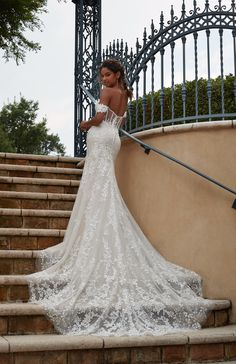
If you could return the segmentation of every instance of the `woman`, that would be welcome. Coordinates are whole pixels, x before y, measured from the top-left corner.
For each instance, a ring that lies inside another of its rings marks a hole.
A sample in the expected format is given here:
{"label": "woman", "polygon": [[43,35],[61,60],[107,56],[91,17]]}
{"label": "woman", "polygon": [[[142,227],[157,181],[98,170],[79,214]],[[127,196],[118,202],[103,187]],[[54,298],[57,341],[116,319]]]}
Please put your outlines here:
{"label": "woman", "polygon": [[83,176],[65,236],[64,241],[60,244],[40,252],[42,271],[28,276],[32,301],[43,306],[58,332],[63,334],[92,335],[155,335],[187,329],[200,328],[213,302],[201,298],[201,279],[197,274],[166,261],[153,247],[144,235],[127,208],[120,194],[115,177],[114,164],[120,145],[118,129],[124,121],[128,99],[132,94],[125,81],[124,69],[118,60],[105,60],[100,68],[100,76],[103,86],[99,102],[96,106],[96,115],[88,121],[81,121],[81,130],[88,131],[87,140],[87,153]]}

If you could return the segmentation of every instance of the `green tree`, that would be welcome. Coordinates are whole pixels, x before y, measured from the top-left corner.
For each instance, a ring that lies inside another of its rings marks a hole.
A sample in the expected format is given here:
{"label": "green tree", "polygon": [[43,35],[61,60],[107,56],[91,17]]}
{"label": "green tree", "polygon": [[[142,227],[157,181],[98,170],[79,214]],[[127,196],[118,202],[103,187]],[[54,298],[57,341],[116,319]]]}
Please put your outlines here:
{"label": "green tree", "polygon": [[[225,113],[235,113],[236,107],[234,93],[234,76],[230,74],[224,77],[224,105]],[[160,90],[147,94],[146,113],[146,122],[150,124],[152,116],[152,99],[153,97],[154,109],[154,121],[157,122],[161,120],[160,95]],[[208,115],[209,111],[208,108],[207,85],[207,79],[200,78],[198,81],[198,115]],[[221,107],[221,86],[222,82],[221,77],[216,77],[215,79],[211,79],[212,88],[211,111],[212,114],[217,114],[222,112]],[[189,120],[190,124],[195,121],[195,89],[196,85],[195,80],[191,81],[186,81],[186,92],[187,96],[186,103],[186,115],[192,117],[194,118]],[[132,118],[131,122],[132,128],[142,126],[143,122],[143,116],[142,99],[141,97],[137,100],[132,101],[131,106],[133,111],[132,114]],[[183,115],[182,84],[176,84],[174,90],[174,112],[175,118],[181,118]],[[169,86],[164,89],[165,98],[164,96],[164,120],[170,120],[169,125],[172,123],[172,116],[171,112],[172,108],[172,90]],[[199,119],[199,121],[204,121],[209,120],[206,116],[206,119]],[[138,119],[136,122],[136,107],[138,114]]]}
{"label": "green tree", "polygon": [[38,103],[31,100],[27,100],[23,97],[21,97],[19,102],[15,101],[4,106],[0,112],[0,151],[3,152],[30,153],[28,154],[41,154],[46,155],[52,152],[62,155],[65,155],[65,147],[60,141],[58,134],[49,134],[49,131],[46,125],[47,121],[46,118],[36,124],[36,121],[38,108]]}
{"label": "green tree", "polygon": [[9,152],[14,152],[14,148],[13,148],[9,139],[7,135],[3,129],[1,123],[0,125],[0,151]]}
{"label": "green tree", "polygon": [[0,47],[3,51],[3,57],[7,60],[12,58],[18,63],[25,60],[25,55],[27,51],[37,51],[41,49],[39,43],[28,40],[24,33],[28,30],[34,31],[36,29],[42,30],[42,23],[38,16],[47,11],[46,8],[47,0],[0,0]]}

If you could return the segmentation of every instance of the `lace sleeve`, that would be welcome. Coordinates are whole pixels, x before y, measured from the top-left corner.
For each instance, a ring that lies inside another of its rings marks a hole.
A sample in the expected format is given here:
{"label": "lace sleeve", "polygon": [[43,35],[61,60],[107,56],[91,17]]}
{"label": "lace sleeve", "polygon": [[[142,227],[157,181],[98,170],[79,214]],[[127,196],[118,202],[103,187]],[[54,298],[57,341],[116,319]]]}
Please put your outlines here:
{"label": "lace sleeve", "polygon": [[108,111],[108,106],[100,103],[98,101],[95,106],[96,112],[102,112],[104,113]]}

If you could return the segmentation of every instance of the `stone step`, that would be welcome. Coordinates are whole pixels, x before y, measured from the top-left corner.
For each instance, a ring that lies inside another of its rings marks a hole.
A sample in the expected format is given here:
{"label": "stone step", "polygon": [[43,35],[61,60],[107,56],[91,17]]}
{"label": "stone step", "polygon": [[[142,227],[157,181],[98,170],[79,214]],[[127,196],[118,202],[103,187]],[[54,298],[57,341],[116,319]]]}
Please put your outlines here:
{"label": "stone step", "polygon": [[76,196],[76,194],[68,194],[46,193],[23,192],[7,191],[0,191],[0,208],[6,208],[29,209],[33,209],[56,210],[68,210],[68,211],[72,210],[73,206]]}
{"label": "stone step", "polygon": [[[43,308],[38,305],[30,303],[1,303],[0,308],[0,335],[20,335],[22,334],[27,335],[32,333],[37,334],[43,334],[54,333],[55,331],[53,324],[47,317]],[[218,315],[221,310],[218,310],[218,306],[216,310],[210,315],[215,315],[215,311]],[[222,303],[221,303],[217,305],[222,307]],[[215,327],[213,324],[211,327]]]}
{"label": "stone step", "polygon": [[[29,293],[28,288],[27,281],[24,276],[20,271],[24,269],[24,265],[22,263],[22,267],[20,264],[18,269],[19,273],[15,273],[15,275],[9,275],[4,274],[0,275],[0,302],[4,302],[9,303],[19,301],[23,302],[27,302],[29,297]],[[204,327],[217,327],[222,326],[228,324],[231,306],[230,300],[215,300],[215,304],[214,309],[208,317]],[[37,252],[30,252],[31,259],[35,261],[37,257]],[[17,250],[13,253],[17,258]],[[24,252],[25,255],[28,252]],[[24,274],[29,274],[28,272]]]}
{"label": "stone step", "polygon": [[33,229],[11,228],[0,228],[0,250],[41,250],[59,243],[62,241],[66,230],[60,229]]}
{"label": "stone step", "polygon": [[0,191],[12,191],[37,192],[52,193],[67,194],[65,193],[73,194],[77,193],[78,188],[81,181],[73,180],[54,179],[40,178],[34,178],[12,177],[8,177],[0,176]]}
{"label": "stone step", "polygon": [[84,167],[85,159],[84,157],[83,159],[76,164],[76,167],[79,168],[83,168]]}
{"label": "stone step", "polygon": [[80,166],[84,166],[83,165],[84,158],[74,157],[53,156],[45,155],[22,154],[12,153],[0,153],[0,163],[3,164],[11,164],[40,166],[50,167],[69,168],[74,168],[78,165],[77,164],[81,162]]}
{"label": "stone step", "polygon": [[34,166],[22,165],[4,164],[0,164],[0,176],[19,177],[36,178],[69,179],[77,180],[81,178],[82,172],[84,170],[77,168],[70,168],[54,167]]}
{"label": "stone step", "polygon": [[2,303],[0,306],[0,335],[9,335],[13,334],[19,335],[24,334],[46,334],[55,332],[53,325],[50,321],[46,316],[44,310],[39,305],[28,303]]}
{"label": "stone step", "polygon": [[33,273],[37,270],[36,267],[36,260],[38,253],[37,251],[31,250],[1,250],[0,253],[0,275],[18,275],[29,274]]}
{"label": "stone step", "polygon": [[[43,308],[39,305],[26,302],[19,302],[15,303],[1,303],[0,308],[0,335],[17,334],[15,335],[35,333],[40,334],[46,334],[51,333],[55,331],[53,324],[48,318]],[[209,317],[217,317],[217,321],[209,325],[209,321],[203,326],[207,327],[218,327],[227,325],[229,321],[222,320],[221,313],[228,310],[227,306],[229,305],[229,301],[225,300],[216,301],[214,310],[209,314]],[[225,315],[222,316],[225,318]],[[218,319],[220,316],[220,320]]]}
{"label": "stone step", "polygon": [[[14,276],[10,276],[2,275],[0,278],[0,302],[10,303],[17,302],[28,302],[29,297],[29,293],[27,281],[23,275]],[[231,306],[230,301],[226,300],[220,300],[215,302],[215,307],[209,315],[207,320],[204,325],[204,327],[218,327],[223,326],[228,324],[229,320],[230,310]]]}
{"label": "stone step", "polygon": [[38,209],[32,210],[34,209],[10,209],[0,208],[0,226],[7,228],[28,228],[41,229],[39,228],[48,229],[66,229],[68,222],[70,217],[71,211],[59,210],[42,210]]}
{"label": "stone step", "polygon": [[230,325],[220,328],[214,328],[155,336],[135,336],[111,337],[85,336],[41,335],[27,335],[27,341],[24,335],[5,335],[0,338],[0,363],[3,364],[107,364],[129,364],[184,363],[208,363],[235,364],[236,354],[236,325]]}
{"label": "stone step", "polygon": [[[29,298],[29,294],[28,285],[27,281],[24,275],[13,275],[15,276],[7,275],[0,275],[0,302],[5,303],[28,302]],[[1,304],[0,305],[1,308]]]}

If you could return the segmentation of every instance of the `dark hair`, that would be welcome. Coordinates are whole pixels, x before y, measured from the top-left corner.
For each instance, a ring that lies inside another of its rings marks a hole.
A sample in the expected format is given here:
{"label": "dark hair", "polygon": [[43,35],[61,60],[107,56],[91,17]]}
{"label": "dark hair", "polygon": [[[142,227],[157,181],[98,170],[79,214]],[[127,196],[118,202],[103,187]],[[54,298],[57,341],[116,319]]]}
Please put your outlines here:
{"label": "dark hair", "polygon": [[132,89],[129,88],[127,80],[125,75],[124,68],[120,61],[116,59],[105,59],[99,68],[100,73],[101,71],[101,69],[104,68],[108,68],[111,72],[115,73],[120,72],[120,77],[119,81],[127,92],[127,94],[128,98],[132,99],[133,93],[132,94]]}

